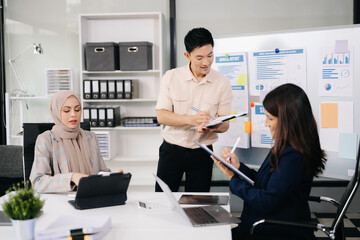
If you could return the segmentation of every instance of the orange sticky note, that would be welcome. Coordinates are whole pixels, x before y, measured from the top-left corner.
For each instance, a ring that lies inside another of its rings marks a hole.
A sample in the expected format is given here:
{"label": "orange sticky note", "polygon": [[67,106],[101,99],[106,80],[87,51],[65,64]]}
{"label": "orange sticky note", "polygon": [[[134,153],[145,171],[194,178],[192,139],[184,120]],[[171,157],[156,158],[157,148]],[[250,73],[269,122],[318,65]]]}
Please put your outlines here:
{"label": "orange sticky note", "polygon": [[245,133],[251,133],[251,122],[249,121],[245,121]]}
{"label": "orange sticky note", "polygon": [[338,104],[336,103],[322,103],[320,104],[321,118],[321,128],[338,128]]}

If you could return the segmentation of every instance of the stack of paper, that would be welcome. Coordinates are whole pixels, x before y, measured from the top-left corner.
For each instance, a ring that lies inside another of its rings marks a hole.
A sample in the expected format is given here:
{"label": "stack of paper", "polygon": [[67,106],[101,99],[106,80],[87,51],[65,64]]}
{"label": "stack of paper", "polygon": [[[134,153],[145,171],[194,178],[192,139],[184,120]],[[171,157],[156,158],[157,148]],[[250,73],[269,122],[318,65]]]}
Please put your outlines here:
{"label": "stack of paper", "polygon": [[71,235],[74,239],[75,236],[81,237],[82,236],[87,236],[87,239],[100,239],[104,237],[111,227],[111,218],[108,216],[78,216],[60,215],[57,219],[44,229],[37,232],[36,237],[37,240],[54,239],[54,240],[61,239],[68,239]]}

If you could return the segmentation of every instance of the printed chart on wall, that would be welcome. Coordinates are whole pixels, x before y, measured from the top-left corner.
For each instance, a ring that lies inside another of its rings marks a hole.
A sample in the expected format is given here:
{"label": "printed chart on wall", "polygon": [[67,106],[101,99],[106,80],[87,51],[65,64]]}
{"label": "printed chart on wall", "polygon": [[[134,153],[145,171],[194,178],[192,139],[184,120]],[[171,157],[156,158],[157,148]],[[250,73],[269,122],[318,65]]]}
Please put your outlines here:
{"label": "printed chart on wall", "polygon": [[255,96],[260,96],[260,91],[270,91],[280,85],[287,83],[292,83],[297,85],[306,91],[306,54],[305,49],[277,49],[273,50],[255,51],[250,53],[249,60],[249,70],[250,82],[249,86],[250,90],[250,95]]}
{"label": "printed chart on wall", "polygon": [[[227,53],[215,54],[215,60],[213,66],[213,68],[225,75],[230,81],[233,95],[232,110],[231,114],[244,113],[248,113],[248,92],[247,81],[248,77],[247,68],[247,57],[246,53],[240,52],[234,53]],[[245,124],[249,121],[248,118],[241,118],[237,118],[230,121],[230,127],[228,131],[222,134],[219,134],[219,139],[217,142],[217,144],[225,146],[229,146],[233,145],[237,138],[240,137],[239,147],[244,148],[250,148],[250,132],[246,132]]]}
{"label": "printed chart on wall", "polygon": [[252,147],[267,148],[271,148],[273,142],[270,131],[268,127],[265,127],[265,122],[266,118],[263,105],[260,103],[251,103],[251,118],[252,124],[251,143]]}
{"label": "printed chart on wall", "polygon": [[319,83],[319,96],[353,96],[353,51],[349,48],[346,40],[337,41],[335,47],[326,47],[322,48],[321,55],[319,59],[322,63],[321,76]]}

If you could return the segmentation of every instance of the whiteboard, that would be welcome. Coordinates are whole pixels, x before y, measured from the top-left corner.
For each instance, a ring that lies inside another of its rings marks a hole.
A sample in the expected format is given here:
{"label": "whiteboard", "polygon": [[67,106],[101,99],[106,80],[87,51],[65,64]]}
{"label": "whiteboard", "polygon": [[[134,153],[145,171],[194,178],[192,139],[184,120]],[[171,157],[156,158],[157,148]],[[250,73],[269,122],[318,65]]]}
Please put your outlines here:
{"label": "whiteboard", "polygon": [[[280,49],[296,49],[301,48],[306,49],[307,67],[307,83],[306,92],[310,100],[315,118],[320,132],[319,123],[320,125],[319,112],[321,102],[343,102],[352,101],[354,105],[353,120],[354,121],[353,132],[360,135],[360,69],[356,67],[360,62],[360,25],[350,25],[344,26],[286,31],[278,32],[261,33],[248,35],[241,35],[217,38],[214,41],[214,53],[246,52],[263,50]],[[324,46],[334,46],[336,40],[348,40],[348,46],[353,48],[353,96],[341,97],[325,97],[319,96],[319,79],[322,69],[319,57]],[[355,168],[355,160],[349,159],[339,158],[338,152],[325,151],[328,158],[323,176],[341,179],[350,179],[350,172]],[[241,161],[251,166],[258,166],[262,163],[270,149],[253,148],[247,149],[242,149],[238,148],[235,152]],[[259,97],[249,95],[249,103],[261,101]]]}

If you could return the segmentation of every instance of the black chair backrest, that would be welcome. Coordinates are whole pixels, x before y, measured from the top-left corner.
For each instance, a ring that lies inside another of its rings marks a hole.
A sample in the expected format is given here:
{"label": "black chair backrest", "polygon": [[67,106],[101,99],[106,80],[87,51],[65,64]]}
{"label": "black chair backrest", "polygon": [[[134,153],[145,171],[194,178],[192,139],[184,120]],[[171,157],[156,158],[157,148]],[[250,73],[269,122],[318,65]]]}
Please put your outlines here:
{"label": "black chair backrest", "polygon": [[336,216],[335,215],[334,221],[331,228],[335,230],[337,229],[343,218],[350,204],[352,199],[354,196],[359,185],[360,179],[359,171],[360,171],[359,167],[360,156],[359,151],[360,153],[360,145],[359,143],[359,148],[357,154],[356,163],[354,171],[354,174],[351,179],[339,203],[339,205]]}
{"label": "black chair backrest", "polygon": [[23,150],[22,146],[6,145],[0,145],[0,197],[4,195],[7,190],[14,184],[21,183],[24,181],[23,168]]}
{"label": "black chair backrest", "polygon": [[[24,123],[23,126],[24,133],[23,140],[24,153],[25,171],[25,176],[26,180],[29,180],[29,178],[31,171],[32,166],[34,159],[34,153],[36,140],[39,134],[40,134],[48,130],[51,130],[54,125],[54,123]],[[90,124],[89,122],[85,122],[80,124],[81,128],[85,130],[90,130]]]}
{"label": "black chair backrest", "polygon": [[22,146],[8,145],[0,145],[0,177],[15,178],[23,178],[23,151]]}

